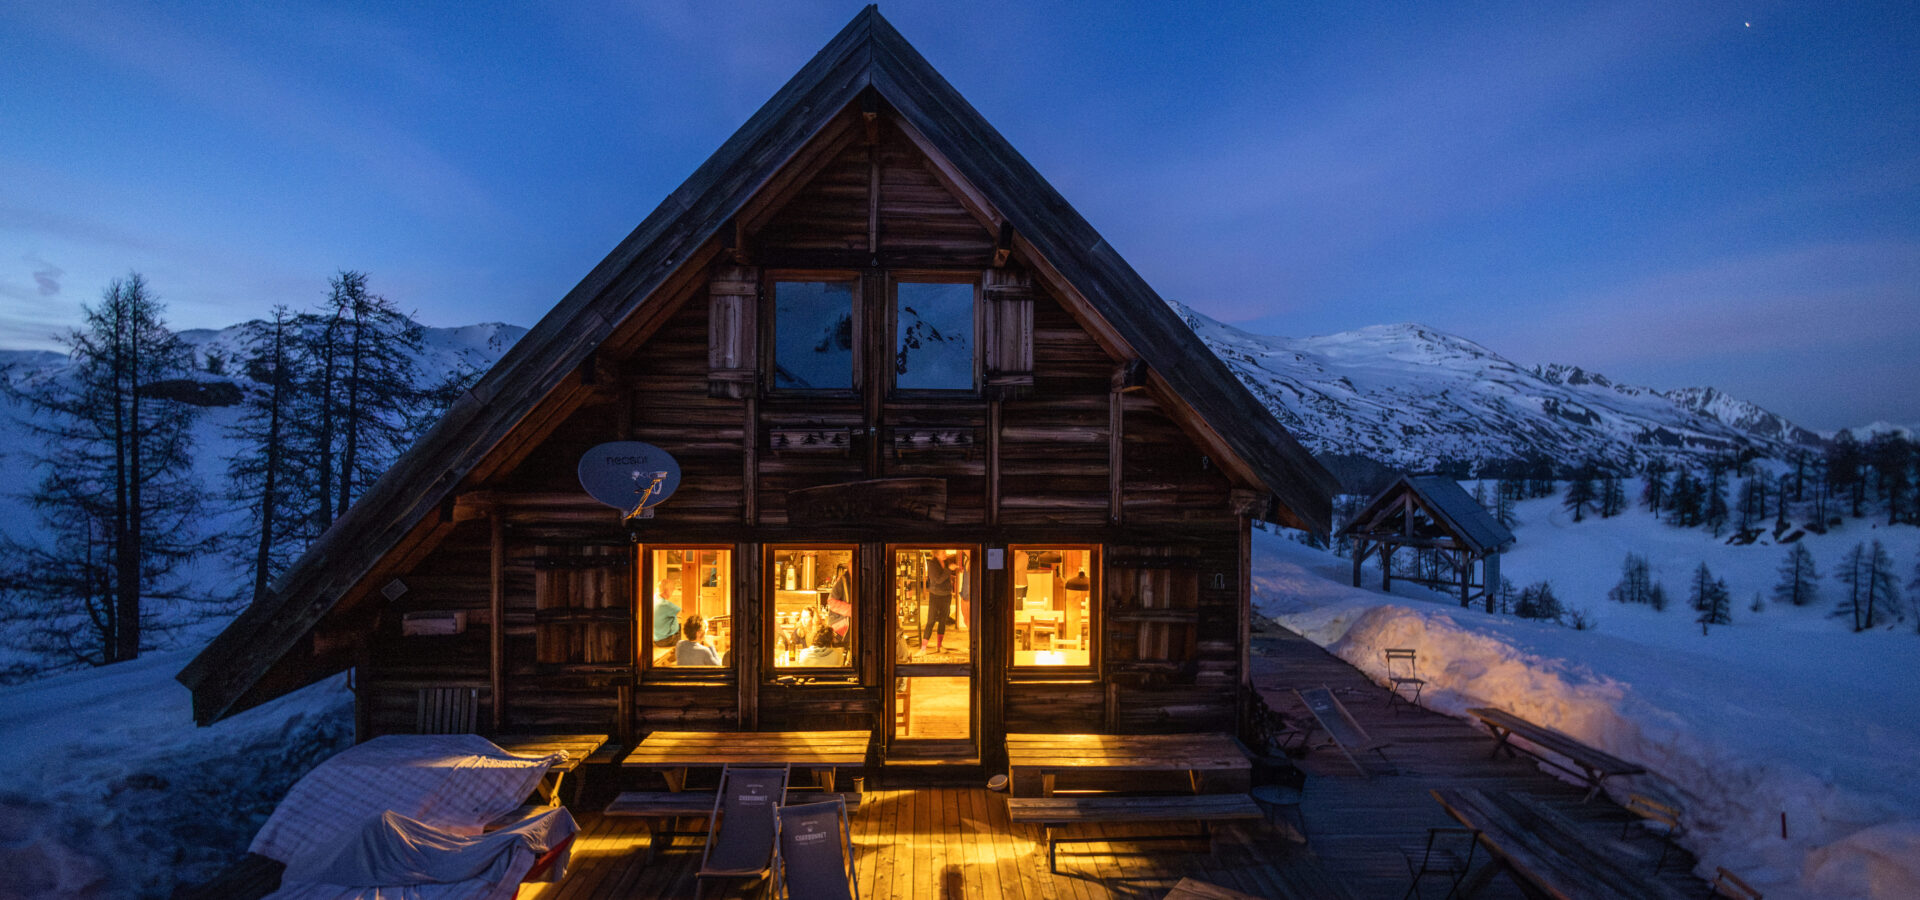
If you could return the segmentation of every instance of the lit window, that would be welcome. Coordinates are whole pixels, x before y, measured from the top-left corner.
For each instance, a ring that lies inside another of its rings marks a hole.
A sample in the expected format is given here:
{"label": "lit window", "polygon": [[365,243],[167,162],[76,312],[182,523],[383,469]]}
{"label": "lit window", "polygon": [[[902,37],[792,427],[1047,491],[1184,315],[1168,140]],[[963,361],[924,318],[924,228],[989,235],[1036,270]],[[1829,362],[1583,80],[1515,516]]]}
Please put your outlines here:
{"label": "lit window", "polygon": [[850,390],[854,385],[854,284],[849,281],[779,281],[774,284],[774,363],[773,386],[778,389],[801,390]]}
{"label": "lit window", "polygon": [[896,661],[900,663],[964,663],[972,661],[971,627],[975,591],[971,551],[960,548],[918,548],[896,550],[893,557],[894,613],[897,634]]}
{"label": "lit window", "polygon": [[1015,667],[1090,667],[1092,663],[1092,642],[1099,633],[1098,569],[1096,552],[1093,547],[1014,548],[1012,554],[1013,606],[1013,663]]}
{"label": "lit window", "polygon": [[719,548],[650,548],[648,573],[653,585],[646,632],[652,669],[712,669],[732,666],[735,632],[733,614],[732,551]]}
{"label": "lit window", "polygon": [[971,390],[975,388],[975,286],[971,283],[900,282],[896,285],[894,378],[896,387],[905,390]]}
{"label": "lit window", "polygon": [[852,548],[801,547],[773,549],[766,572],[770,582],[772,620],[770,647],[775,668],[847,668],[853,663],[857,601]]}

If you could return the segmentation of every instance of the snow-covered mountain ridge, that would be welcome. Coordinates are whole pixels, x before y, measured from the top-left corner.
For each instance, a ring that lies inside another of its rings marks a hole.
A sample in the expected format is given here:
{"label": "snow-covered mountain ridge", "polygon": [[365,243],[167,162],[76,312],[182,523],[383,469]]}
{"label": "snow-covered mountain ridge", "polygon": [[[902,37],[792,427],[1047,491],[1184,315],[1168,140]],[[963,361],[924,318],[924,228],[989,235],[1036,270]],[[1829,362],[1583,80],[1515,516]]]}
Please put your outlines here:
{"label": "snow-covered mountain ridge", "polygon": [[1820,446],[1826,439],[1752,403],[1704,386],[1662,391],[1618,382],[1569,364],[1523,367],[1472,341],[1416,324],[1379,325],[1325,336],[1294,338],[1254,334],[1220,322],[1178,303],[1169,304],[1295,436],[1316,453],[1358,456],[1403,469],[1474,468],[1497,461],[1540,458],[1568,464],[1586,460],[1634,466],[1655,455],[1703,458],[1748,449],[1775,456],[1797,446]]}
{"label": "snow-covered mountain ridge", "polygon": [[[1704,458],[1749,449],[1775,457],[1794,447],[1820,447],[1831,437],[1804,428],[1759,406],[1707,386],[1660,390],[1615,382],[1599,373],[1564,364],[1523,367],[1472,341],[1418,324],[1379,325],[1325,336],[1293,338],[1250,333],[1173,302],[1174,310],[1257,396],[1311,451],[1328,456],[1363,457],[1396,469],[1474,469],[1499,461],[1543,459],[1566,465],[1588,459],[1633,467],[1654,455]],[[454,372],[485,372],[527,331],[501,322],[446,328],[426,327],[418,367],[422,387],[439,383]],[[229,381],[246,388],[239,361],[244,357],[246,325],[216,330],[194,329],[180,335],[194,349],[200,381]],[[0,363],[12,380],[53,373],[67,364],[64,356],[44,351],[0,351]],[[1855,433],[1902,428],[1881,424]]]}

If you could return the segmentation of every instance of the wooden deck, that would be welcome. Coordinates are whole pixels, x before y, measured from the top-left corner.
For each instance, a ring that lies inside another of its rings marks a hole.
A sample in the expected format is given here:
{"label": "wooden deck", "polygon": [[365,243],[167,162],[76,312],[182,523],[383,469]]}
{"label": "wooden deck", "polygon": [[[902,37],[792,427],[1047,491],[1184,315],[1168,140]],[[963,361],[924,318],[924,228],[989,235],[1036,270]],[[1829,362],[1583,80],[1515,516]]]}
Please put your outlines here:
{"label": "wooden deck", "polygon": [[[1584,789],[1543,771],[1533,759],[1489,759],[1496,740],[1469,722],[1400,703],[1388,710],[1388,691],[1351,666],[1294,633],[1273,627],[1255,632],[1251,650],[1253,683],[1275,708],[1294,717],[1306,717],[1289,688],[1327,685],[1374,739],[1392,741],[1383,751],[1398,773],[1362,779],[1333,747],[1312,751],[1299,764],[1310,774],[1302,807],[1313,850],[1331,874],[1360,898],[1399,898],[1410,880],[1399,847],[1421,845],[1429,827],[1458,826],[1429,793],[1430,789],[1454,787],[1523,792],[1535,796],[1601,840],[1617,841],[1629,813],[1603,797],[1583,805]],[[1676,848],[1660,877],[1688,897],[1711,897],[1710,885],[1689,873],[1697,860]],[[1650,872],[1661,849],[1657,839],[1635,828],[1625,843],[1644,857]],[[1500,875],[1475,896],[1500,900],[1525,896],[1506,875]],[[1360,760],[1378,774],[1386,768],[1370,754]],[[1421,888],[1431,895],[1439,888],[1440,881],[1428,880]]]}
{"label": "wooden deck", "polygon": [[[1005,796],[978,788],[933,787],[901,790],[869,790],[852,818],[860,898],[1000,898],[1036,900],[1101,900],[1105,898],[1162,898],[1182,877],[1194,877],[1261,897],[1348,898],[1310,851],[1290,841],[1283,830],[1260,822],[1217,826],[1211,855],[1201,837],[1189,842],[1071,844],[1059,851],[1060,874],[1050,874],[1039,828],[1009,822]],[[569,876],[560,884],[523,886],[519,900],[609,900],[633,897],[692,897],[701,848],[699,837],[679,837],[651,866],[644,862],[648,834],[640,821],[583,813]],[[1094,836],[1167,831],[1163,823],[1154,827],[1087,826],[1073,833]],[[763,897],[764,883],[739,882],[720,897]]]}

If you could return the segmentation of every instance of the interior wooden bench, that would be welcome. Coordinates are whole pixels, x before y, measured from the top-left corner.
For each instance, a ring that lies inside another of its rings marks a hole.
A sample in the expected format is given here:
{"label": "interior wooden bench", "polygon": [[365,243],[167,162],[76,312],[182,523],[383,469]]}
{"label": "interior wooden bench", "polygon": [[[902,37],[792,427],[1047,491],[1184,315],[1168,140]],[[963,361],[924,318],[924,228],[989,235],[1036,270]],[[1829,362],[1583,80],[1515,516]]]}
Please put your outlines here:
{"label": "interior wooden bench", "polygon": [[[1240,793],[1160,796],[1096,796],[1008,798],[1010,821],[1042,825],[1048,849],[1050,871],[1057,873],[1056,846],[1061,843],[1119,842],[1207,839],[1211,851],[1211,823],[1223,821],[1260,820],[1265,818],[1264,813],[1248,794]],[[1054,828],[1072,824],[1199,821],[1200,833],[1064,838],[1055,836]]]}
{"label": "interior wooden bench", "polygon": [[[1585,800],[1591,800],[1599,791],[1605,778],[1616,776],[1646,774],[1646,768],[1618,758],[1583,743],[1563,733],[1533,723],[1511,713],[1495,708],[1472,708],[1467,711],[1483,722],[1499,740],[1491,755],[1496,756],[1503,752],[1512,757],[1516,750],[1526,752],[1543,763],[1582,779],[1589,788]],[[1510,739],[1516,735],[1526,739],[1534,747],[1516,746]],[[1564,764],[1546,754],[1542,750],[1570,761],[1577,769]]]}
{"label": "interior wooden bench", "polygon": [[[634,791],[621,793],[602,811],[605,816],[643,817],[649,829],[648,862],[654,861],[663,840],[678,836],[701,836],[705,831],[681,831],[672,827],[678,818],[705,818],[711,815],[715,806],[716,794],[710,791]],[[819,792],[790,792],[782,802],[786,807],[840,798],[845,801],[850,812],[858,807],[862,795],[855,793]]]}

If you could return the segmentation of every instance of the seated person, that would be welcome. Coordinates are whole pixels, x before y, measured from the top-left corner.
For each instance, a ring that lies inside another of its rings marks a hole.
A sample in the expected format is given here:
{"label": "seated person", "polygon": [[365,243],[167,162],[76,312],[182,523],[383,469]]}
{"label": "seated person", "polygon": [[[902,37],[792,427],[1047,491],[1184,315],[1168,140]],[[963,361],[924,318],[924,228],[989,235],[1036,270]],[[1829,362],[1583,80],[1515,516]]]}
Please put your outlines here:
{"label": "seated person", "polygon": [[822,625],[815,630],[810,638],[808,647],[796,658],[796,664],[803,666],[838,666],[843,654],[834,647],[835,635],[830,627]]}
{"label": "seated person", "polygon": [[721,665],[720,657],[705,641],[705,618],[699,615],[695,615],[688,618],[682,628],[683,639],[675,646],[675,664],[679,666],[706,666],[717,667]]}
{"label": "seated person", "polygon": [[669,648],[674,646],[676,638],[682,627],[678,617],[682,609],[676,601],[680,592],[679,584],[670,577],[663,577],[658,582],[653,609],[652,639],[656,647]]}

